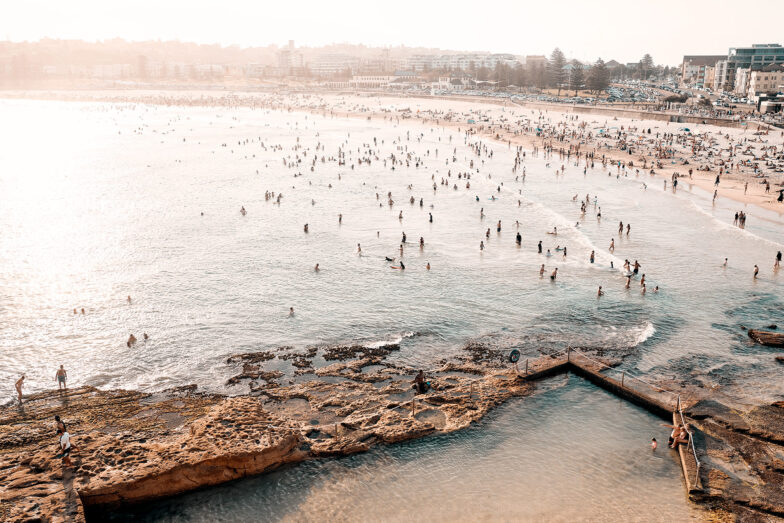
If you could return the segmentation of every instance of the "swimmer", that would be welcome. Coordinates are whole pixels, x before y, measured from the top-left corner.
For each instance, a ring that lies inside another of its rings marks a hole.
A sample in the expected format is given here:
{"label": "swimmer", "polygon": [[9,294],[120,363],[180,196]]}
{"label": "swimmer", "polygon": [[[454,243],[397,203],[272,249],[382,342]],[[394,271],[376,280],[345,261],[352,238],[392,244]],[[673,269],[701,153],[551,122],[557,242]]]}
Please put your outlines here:
{"label": "swimmer", "polygon": [[426,267],[427,270],[429,271],[431,268],[431,266],[429,262],[427,262]]}
{"label": "swimmer", "polygon": [[592,265],[595,261],[595,252],[593,249],[590,255],[590,262]]}
{"label": "swimmer", "polygon": [[127,298],[127,303],[129,303],[130,304],[132,300],[131,299],[130,295],[128,295]]}
{"label": "swimmer", "polygon": [[600,297],[604,295],[604,291],[602,290],[602,286],[599,286],[598,289],[597,293],[597,297]]}
{"label": "swimmer", "polygon": [[725,257],[724,263],[723,263],[722,267],[726,269],[727,267],[728,262],[728,258]]}
{"label": "swimmer", "polygon": [[516,235],[516,243],[519,247],[521,245],[522,237],[520,233],[518,232]]}
{"label": "swimmer", "polygon": [[545,266],[546,265],[542,264],[539,271],[540,278],[542,278],[545,272]]}
{"label": "swimmer", "polygon": [[480,241],[480,251],[483,251],[485,247],[483,241]]}
{"label": "swimmer", "polygon": [[610,244],[609,249],[610,252],[614,252],[615,246],[614,239],[612,239]]}
{"label": "swimmer", "polygon": [[551,257],[552,255],[549,249],[548,249],[546,253],[547,258],[548,257]]}
{"label": "swimmer", "polygon": [[652,451],[654,451],[656,450],[658,445],[655,437],[653,437],[651,441],[651,447]]}
{"label": "swimmer", "polygon": [[304,232],[307,233],[309,232],[309,225],[306,223],[304,226]]}
{"label": "swimmer", "polygon": [[318,264],[317,262],[314,268],[314,271],[317,272],[321,271],[320,270],[319,262]]}
{"label": "swimmer", "polygon": [[756,279],[757,279],[759,271],[759,269],[757,265],[754,265],[754,269],[753,278]]}
{"label": "swimmer", "polygon": [[538,244],[538,253],[541,254],[542,254],[543,249],[542,248],[542,241],[539,241]]}
{"label": "swimmer", "polygon": [[293,317],[295,313],[294,312],[294,308],[292,307],[290,307],[288,316],[291,317]]}
{"label": "swimmer", "polygon": [[339,217],[339,224],[342,224],[342,217],[343,219],[342,213],[340,213],[338,219]]}
{"label": "swimmer", "polygon": [[550,276],[551,281],[555,281],[557,274],[558,268],[556,267],[553,271]]}

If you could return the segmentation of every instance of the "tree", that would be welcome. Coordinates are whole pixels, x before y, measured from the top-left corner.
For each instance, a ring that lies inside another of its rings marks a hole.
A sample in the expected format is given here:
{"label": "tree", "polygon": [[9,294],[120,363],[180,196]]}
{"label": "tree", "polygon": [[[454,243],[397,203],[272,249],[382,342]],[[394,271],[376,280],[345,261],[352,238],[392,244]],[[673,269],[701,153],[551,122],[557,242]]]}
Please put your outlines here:
{"label": "tree", "polygon": [[519,63],[515,67],[514,72],[513,79],[514,77],[513,83],[520,87],[525,87],[528,83],[528,78],[526,73],[526,69]]}
{"label": "tree", "polygon": [[583,68],[582,64],[576,60],[573,60],[571,64],[573,67],[570,74],[569,79],[569,87],[575,91],[575,96],[577,96],[577,91],[584,87],[585,80]]}
{"label": "tree", "polygon": [[548,65],[548,83],[550,87],[554,87],[558,89],[558,94],[560,97],[560,91],[564,86],[566,78],[566,72],[564,68],[566,61],[564,54],[559,48],[555,48],[552,53]]}
{"label": "tree", "polygon": [[590,70],[588,77],[588,87],[594,92],[598,92],[607,88],[609,84],[609,73],[605,63],[600,57]]}
{"label": "tree", "polygon": [[526,63],[527,70],[526,73],[528,85],[532,85],[540,89],[546,88],[546,73],[544,65],[541,63]]}
{"label": "tree", "polygon": [[641,77],[643,80],[647,80],[650,73],[654,67],[654,63],[652,58],[650,54],[646,53],[640,61]]}

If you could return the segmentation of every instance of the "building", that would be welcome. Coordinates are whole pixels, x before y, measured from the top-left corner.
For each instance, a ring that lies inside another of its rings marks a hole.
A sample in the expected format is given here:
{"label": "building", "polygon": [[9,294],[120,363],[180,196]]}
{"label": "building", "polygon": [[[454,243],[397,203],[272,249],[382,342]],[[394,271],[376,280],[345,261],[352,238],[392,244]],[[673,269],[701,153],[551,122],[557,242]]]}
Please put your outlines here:
{"label": "building", "polygon": [[751,70],[748,68],[741,68],[736,70],[735,77],[734,88],[732,92],[737,95],[743,97],[747,96],[749,85],[750,76]]}
{"label": "building", "polygon": [[302,53],[298,52],[295,48],[293,40],[289,40],[288,45],[277,52],[277,62],[278,74],[282,76],[291,76],[301,74],[304,68],[304,61]]}
{"label": "building", "polygon": [[748,97],[758,97],[770,93],[776,93],[781,91],[784,86],[784,65],[777,65],[775,66],[770,66],[758,71],[751,71],[749,75],[748,90]]}
{"label": "building", "polygon": [[313,62],[309,64],[310,72],[316,76],[324,77],[333,76],[340,74],[352,74],[358,70],[360,62],[358,58],[349,55],[339,54],[325,54],[320,56]]}
{"label": "building", "polygon": [[713,73],[715,76],[716,65],[719,61],[726,58],[726,56],[720,55],[685,55],[681,67],[681,83],[687,86],[699,88],[712,87],[712,85],[707,85],[705,81],[707,67],[713,68]]}
{"label": "building", "polygon": [[716,70],[715,66],[706,66],[704,72],[704,84],[703,82],[704,87],[712,89],[715,81],[715,70]]}
{"label": "building", "polygon": [[510,66],[516,66],[521,63],[514,55],[508,54],[486,54],[475,53],[471,54],[439,55],[413,55],[408,59],[407,68],[417,72],[437,70],[435,71],[466,71],[475,70],[480,68],[495,69],[497,65],[502,64]]}
{"label": "building", "polygon": [[387,87],[395,80],[395,76],[383,75],[355,75],[349,82],[349,87],[356,88],[374,88]]}
{"label": "building", "polygon": [[457,73],[459,74],[452,74],[448,76],[440,76],[437,82],[433,82],[431,86],[433,89],[449,91],[462,90],[475,87],[477,84],[475,80],[470,75]]}
{"label": "building", "polygon": [[767,66],[784,63],[784,48],[779,44],[754,44],[749,47],[730,48],[726,59],[727,63],[726,70],[723,70],[721,76],[717,73],[715,82],[717,86],[724,90],[732,90],[735,86],[735,76],[738,69],[743,69],[760,70]]}

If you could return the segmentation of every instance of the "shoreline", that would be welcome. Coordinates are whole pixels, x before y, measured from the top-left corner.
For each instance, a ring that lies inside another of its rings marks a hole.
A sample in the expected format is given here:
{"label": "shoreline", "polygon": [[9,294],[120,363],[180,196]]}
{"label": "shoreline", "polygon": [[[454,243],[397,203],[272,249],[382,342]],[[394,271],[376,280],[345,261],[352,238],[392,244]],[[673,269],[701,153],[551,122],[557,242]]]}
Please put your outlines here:
{"label": "shoreline", "polygon": [[[213,99],[240,96],[260,97],[255,101],[266,102],[262,97],[271,97],[271,93],[254,91],[203,91],[195,90],[151,91],[75,90],[70,91],[14,92],[0,92],[0,99],[13,100],[20,99],[104,103],[143,103],[153,105],[177,105],[177,96],[183,106],[215,107],[215,105],[186,97],[208,96]],[[283,96],[348,96],[364,101],[374,98],[407,101],[411,100],[453,102],[468,104],[486,105],[565,114],[575,114],[586,108],[565,105],[517,102],[476,97],[398,95],[394,93],[347,93],[340,91],[297,91]],[[784,203],[776,202],[777,192],[784,188],[784,173],[777,173],[778,181],[773,180],[770,194],[765,194],[760,178],[747,173],[729,171],[722,174],[718,197],[729,199],[745,206],[752,205],[784,217]],[[531,133],[513,133],[500,129],[492,130],[493,122],[487,127],[481,123],[473,124],[413,116],[408,121],[437,126],[462,133],[467,130],[501,144],[522,146],[530,151],[535,147],[553,146],[555,155],[557,149],[574,145],[574,141],[557,142]],[[682,182],[696,186],[710,194],[714,188],[714,181],[719,170],[694,170],[691,177],[685,177],[691,165],[675,165],[663,163],[654,176],[664,180],[672,177],[673,173],[679,173]],[[376,119],[393,117],[382,112],[351,112],[273,104],[252,105],[235,99],[239,103],[227,105],[233,107],[262,108],[281,111],[285,110],[347,118]],[[609,161],[624,162],[642,159],[638,153],[631,155],[616,148],[595,148],[598,160],[603,153]],[[591,113],[581,114],[584,119],[601,116],[617,119],[617,113],[628,109],[605,107],[590,107]],[[780,134],[784,145],[784,130],[755,122],[756,130],[749,129],[750,137],[766,128],[768,133]],[[649,122],[655,126],[676,123],[654,118],[649,120],[632,118],[632,122]],[[710,124],[696,124],[706,127],[708,131],[719,134],[726,129]],[[749,192],[744,194],[744,185],[749,181]],[[651,113],[652,115],[669,116],[665,113]],[[585,152],[591,148],[583,144]],[[78,92],[88,97],[78,97]],[[781,185],[780,189],[775,188],[776,183]],[[652,163],[655,159],[647,154]],[[66,96],[45,96],[58,94]]]}

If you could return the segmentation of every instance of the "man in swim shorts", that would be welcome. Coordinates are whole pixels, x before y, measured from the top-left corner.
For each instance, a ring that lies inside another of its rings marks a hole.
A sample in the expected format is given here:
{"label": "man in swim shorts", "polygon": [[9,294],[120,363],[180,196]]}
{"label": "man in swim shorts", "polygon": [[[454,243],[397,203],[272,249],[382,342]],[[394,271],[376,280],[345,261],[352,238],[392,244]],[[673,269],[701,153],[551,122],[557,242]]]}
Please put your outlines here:
{"label": "man in swim shorts", "polygon": [[67,389],[67,385],[66,383],[67,377],[67,373],[62,364],[56,372],[55,378],[58,383],[58,389]]}

